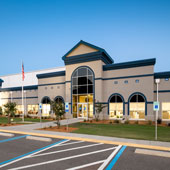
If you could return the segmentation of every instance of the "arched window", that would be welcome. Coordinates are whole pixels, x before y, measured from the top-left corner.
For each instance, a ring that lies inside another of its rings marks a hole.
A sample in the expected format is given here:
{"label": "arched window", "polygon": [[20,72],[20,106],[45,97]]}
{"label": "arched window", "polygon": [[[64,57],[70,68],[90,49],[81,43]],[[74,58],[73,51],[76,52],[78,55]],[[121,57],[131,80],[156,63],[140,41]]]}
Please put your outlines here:
{"label": "arched window", "polygon": [[130,101],[129,105],[131,106],[129,106],[130,116],[131,119],[145,119],[145,112],[146,100],[144,96],[144,95],[137,93],[138,94],[133,94],[130,98],[129,103]]}
{"label": "arched window", "polygon": [[82,66],[84,67],[80,67],[75,70],[72,75],[72,109],[73,117],[93,117],[93,113],[94,87],[94,74],[92,70],[90,68],[86,67]]}
{"label": "arched window", "polygon": [[50,113],[50,103],[51,101],[49,97],[45,96],[42,100],[42,116],[46,117],[47,116],[48,117]]}
{"label": "arched window", "polygon": [[109,99],[109,118],[123,118],[124,106],[124,101],[123,97],[119,94],[113,94]]}
{"label": "arched window", "polygon": [[59,104],[64,104],[64,99],[60,96],[56,96],[58,97],[55,97],[54,101]]}

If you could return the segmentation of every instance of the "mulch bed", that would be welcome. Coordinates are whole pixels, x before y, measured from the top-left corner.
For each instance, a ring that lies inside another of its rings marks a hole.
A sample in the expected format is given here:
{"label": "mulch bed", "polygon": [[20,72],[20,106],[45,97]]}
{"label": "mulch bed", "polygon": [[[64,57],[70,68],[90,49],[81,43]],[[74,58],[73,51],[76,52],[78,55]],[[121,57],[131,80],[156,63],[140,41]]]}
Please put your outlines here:
{"label": "mulch bed", "polygon": [[59,128],[56,126],[52,127],[49,127],[38,129],[39,130],[51,131],[58,132],[72,132],[78,129],[79,128],[69,127],[68,126],[68,131],[66,127],[67,126],[62,126]]}
{"label": "mulch bed", "polygon": [[12,126],[23,125],[25,124],[18,124],[12,123],[10,124],[0,124],[0,127]]}

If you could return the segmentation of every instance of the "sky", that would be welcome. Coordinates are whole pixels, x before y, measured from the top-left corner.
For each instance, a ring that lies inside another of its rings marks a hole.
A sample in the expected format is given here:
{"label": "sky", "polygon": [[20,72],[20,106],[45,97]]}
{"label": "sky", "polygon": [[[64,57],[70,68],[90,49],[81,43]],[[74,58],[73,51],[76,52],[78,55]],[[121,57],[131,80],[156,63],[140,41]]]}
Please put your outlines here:
{"label": "sky", "polygon": [[77,43],[82,40],[103,48],[108,52],[110,56],[114,59],[115,63],[138,60],[152,58],[156,58],[155,72],[170,71],[170,0],[0,0],[0,76],[5,75],[19,73],[21,72],[21,62],[24,62],[25,73],[31,71],[64,66],[64,62],[61,58],[66,53]]}

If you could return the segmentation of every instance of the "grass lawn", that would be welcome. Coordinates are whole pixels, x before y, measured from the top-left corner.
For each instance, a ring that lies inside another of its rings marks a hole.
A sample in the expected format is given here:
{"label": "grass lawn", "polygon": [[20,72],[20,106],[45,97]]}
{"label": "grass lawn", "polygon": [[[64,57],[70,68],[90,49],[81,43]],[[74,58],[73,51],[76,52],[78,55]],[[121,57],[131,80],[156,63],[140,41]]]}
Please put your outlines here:
{"label": "grass lawn", "polygon": [[[24,118],[25,121],[32,122],[40,122],[40,119],[36,118],[32,119],[34,118]],[[4,124],[8,123],[8,118],[6,117],[0,117],[0,124]],[[17,118],[13,118],[13,122],[22,123],[22,118],[21,118],[15,117]],[[42,119],[42,122],[47,122],[52,120],[45,119]]]}
{"label": "grass lawn", "polygon": [[[78,123],[70,125],[72,127],[79,128],[71,133],[89,134],[91,135],[108,136],[112,137],[129,138],[135,139],[150,140],[154,140],[155,130],[155,126],[151,125],[147,125],[125,124],[105,124],[82,123]],[[163,127],[159,126],[158,129],[158,140],[161,141],[166,141],[170,142],[170,127]]]}

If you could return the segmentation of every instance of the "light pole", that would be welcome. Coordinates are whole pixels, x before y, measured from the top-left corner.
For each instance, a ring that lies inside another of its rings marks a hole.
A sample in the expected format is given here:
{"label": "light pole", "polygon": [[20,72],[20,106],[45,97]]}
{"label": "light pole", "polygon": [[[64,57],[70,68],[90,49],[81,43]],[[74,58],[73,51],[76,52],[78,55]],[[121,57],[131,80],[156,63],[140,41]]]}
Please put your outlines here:
{"label": "light pole", "polygon": [[11,97],[11,104],[12,102],[12,93],[14,92],[10,91]]}
{"label": "light pole", "polygon": [[24,102],[25,100],[24,105],[24,116],[26,112],[26,90],[24,90],[25,98]]}
{"label": "light pole", "polygon": [[[155,121],[155,140],[157,140],[157,125],[158,113],[158,109],[156,110]],[[158,93],[158,84],[160,83],[160,79],[155,79],[155,82],[157,86],[157,92],[156,90],[157,94],[156,92],[157,96],[157,104],[159,102]]]}

